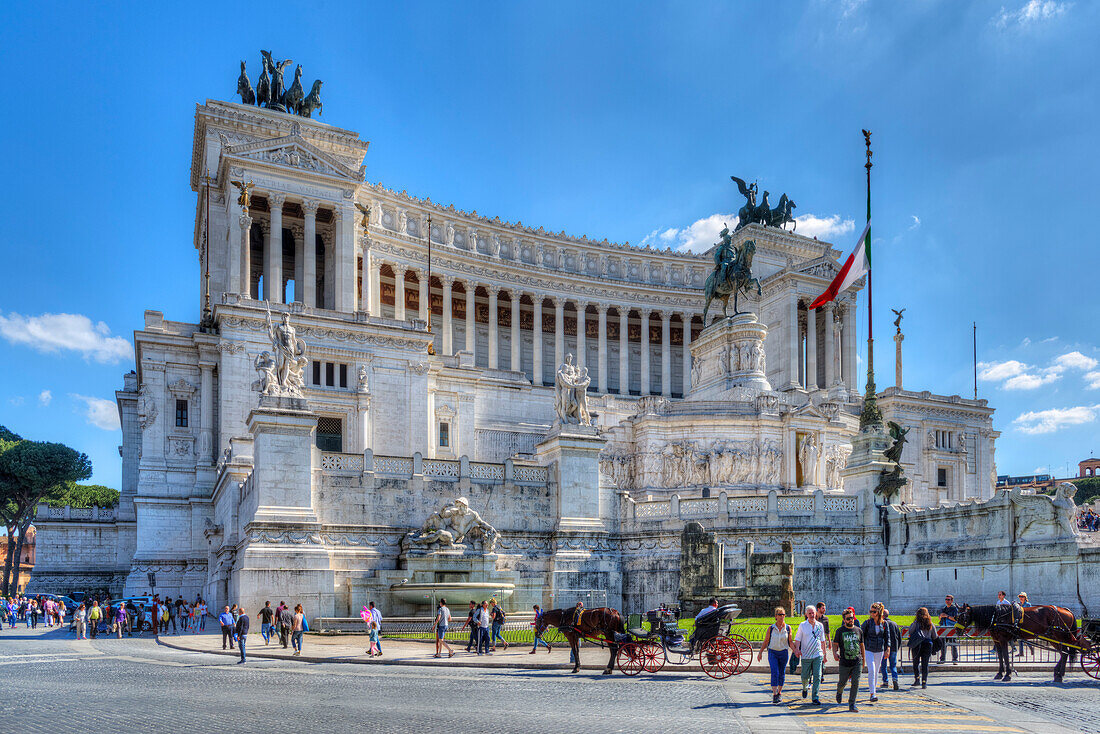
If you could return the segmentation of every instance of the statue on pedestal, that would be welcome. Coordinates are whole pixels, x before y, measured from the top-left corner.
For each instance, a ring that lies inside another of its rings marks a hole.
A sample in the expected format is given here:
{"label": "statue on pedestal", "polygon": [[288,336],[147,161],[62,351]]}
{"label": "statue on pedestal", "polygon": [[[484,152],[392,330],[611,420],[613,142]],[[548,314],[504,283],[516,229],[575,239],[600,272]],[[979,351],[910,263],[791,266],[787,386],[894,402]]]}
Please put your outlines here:
{"label": "statue on pedestal", "polygon": [[735,315],[741,313],[738,309],[738,296],[742,291],[747,295],[754,285],[758,296],[762,293],[759,281],[752,276],[751,268],[756,249],[755,240],[747,240],[739,247],[733,246],[731,233],[726,225],[721,232],[718,245],[714,253],[715,268],[705,282],[705,300],[703,320],[707,324],[707,314],[712,300],[719,299],[723,302],[723,316],[727,316],[728,299],[733,294]]}
{"label": "statue on pedestal", "polygon": [[276,327],[272,322],[270,309],[267,313],[268,334],[272,344],[274,355],[270,352],[265,351],[255,360],[255,366],[261,377],[255,387],[262,395],[280,397],[302,397],[302,391],[305,386],[304,372],[309,360],[305,356],[306,349],[304,341],[296,336],[296,331],[290,322],[290,314],[283,314],[282,322]]}
{"label": "statue on pedestal", "polygon": [[817,471],[818,459],[820,452],[816,438],[813,434],[806,434],[803,438],[798,450],[798,458],[801,465],[804,486],[817,486]]}
{"label": "statue on pedestal", "polygon": [[587,404],[587,389],[591,381],[586,366],[579,369],[573,364],[573,354],[568,354],[565,362],[558,369],[555,380],[555,407],[558,419],[562,425],[570,424],[587,426],[591,424],[591,418]]}
{"label": "statue on pedestal", "polygon": [[906,436],[910,429],[901,427],[898,423],[889,420],[888,428],[892,443],[883,453],[887,460],[893,464],[893,468],[881,473],[879,483],[873,491],[888,503],[909,481],[903,475],[903,470],[900,462],[904,446],[907,440]]}

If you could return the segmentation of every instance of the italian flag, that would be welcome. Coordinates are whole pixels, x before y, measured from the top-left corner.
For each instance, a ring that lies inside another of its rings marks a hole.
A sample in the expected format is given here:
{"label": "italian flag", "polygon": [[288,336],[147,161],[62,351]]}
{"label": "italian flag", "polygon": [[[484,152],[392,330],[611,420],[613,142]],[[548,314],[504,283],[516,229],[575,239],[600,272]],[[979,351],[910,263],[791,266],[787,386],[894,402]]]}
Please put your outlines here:
{"label": "italian flag", "polygon": [[868,218],[865,228],[860,236],[857,246],[828,287],[817,299],[810,304],[810,308],[816,309],[835,299],[838,295],[849,287],[860,278],[869,273],[871,266],[870,242],[868,237],[871,222]]}

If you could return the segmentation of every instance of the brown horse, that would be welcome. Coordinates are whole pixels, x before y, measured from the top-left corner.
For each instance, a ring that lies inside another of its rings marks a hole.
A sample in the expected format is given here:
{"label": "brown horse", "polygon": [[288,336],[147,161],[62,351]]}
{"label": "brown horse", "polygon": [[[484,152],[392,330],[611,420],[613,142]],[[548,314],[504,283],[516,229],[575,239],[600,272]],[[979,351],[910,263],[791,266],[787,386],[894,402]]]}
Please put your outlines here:
{"label": "brown horse", "polygon": [[[535,630],[536,637],[540,637],[547,628],[553,626],[558,628],[563,633],[570,645],[575,663],[572,673],[579,672],[581,663],[579,651],[581,639],[601,640],[606,643],[610,651],[610,656],[603,674],[611,674],[618,650],[616,634],[626,634],[625,625],[620,612],[612,608],[601,607],[591,609],[577,610],[572,608],[547,610],[540,618]],[[579,619],[576,618],[579,610]]]}
{"label": "brown horse", "polygon": [[998,657],[999,669],[995,680],[1011,681],[1012,670],[1009,650],[1012,643],[1020,639],[1029,640],[1034,639],[1045,643],[1061,655],[1054,669],[1054,682],[1062,683],[1066,670],[1067,660],[1076,656],[1077,648],[1070,645],[1080,645],[1076,617],[1070,610],[1055,606],[985,605],[972,607],[968,604],[964,604],[957,620],[956,628],[963,632],[972,625],[979,631],[988,631],[993,642]]}

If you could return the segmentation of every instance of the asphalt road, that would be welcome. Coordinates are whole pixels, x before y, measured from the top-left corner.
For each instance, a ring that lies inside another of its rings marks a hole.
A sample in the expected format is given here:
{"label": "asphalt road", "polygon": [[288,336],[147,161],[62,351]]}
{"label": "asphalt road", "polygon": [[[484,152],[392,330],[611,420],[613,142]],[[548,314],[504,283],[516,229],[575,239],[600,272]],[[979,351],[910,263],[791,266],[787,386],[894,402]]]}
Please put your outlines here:
{"label": "asphalt road", "polygon": [[[253,659],[241,666],[231,657],[167,649],[150,639],[77,641],[63,632],[20,628],[0,632],[0,719],[19,732],[55,732],[91,727],[100,734],[154,726],[193,732],[378,732],[492,730],[496,732],[723,732],[753,731],[886,732],[897,734],[918,730],[996,732],[1099,732],[1100,687],[1077,674],[1067,686],[1056,688],[1034,675],[1010,687],[993,685],[980,676],[933,677],[933,684],[926,692],[889,692],[875,705],[860,703],[861,713],[850,716],[845,706],[813,707],[804,705],[795,686],[788,685],[785,706],[771,706],[766,677],[750,673],[720,683],[706,678],[697,669],[635,678],[549,671],[456,669]],[[833,697],[823,690],[822,701],[831,702]]]}

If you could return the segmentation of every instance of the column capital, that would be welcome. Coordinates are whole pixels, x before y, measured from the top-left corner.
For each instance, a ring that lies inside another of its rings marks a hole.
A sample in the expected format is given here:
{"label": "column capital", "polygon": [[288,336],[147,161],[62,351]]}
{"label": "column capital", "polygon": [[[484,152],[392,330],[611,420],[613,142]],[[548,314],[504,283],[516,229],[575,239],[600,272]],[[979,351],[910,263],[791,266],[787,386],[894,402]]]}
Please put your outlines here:
{"label": "column capital", "polygon": [[639,313],[642,320],[648,320],[650,316],[654,313],[654,309],[640,307],[636,309]]}
{"label": "column capital", "polygon": [[554,295],[550,295],[552,296],[547,296],[554,306],[556,308],[563,308],[566,300],[562,297]]}
{"label": "column capital", "polygon": [[670,324],[672,313],[669,309],[663,309],[656,312],[661,320],[666,324]]}
{"label": "column capital", "polygon": [[591,305],[594,305],[599,315],[606,316],[611,304],[599,302],[596,302]]}
{"label": "column capital", "polygon": [[442,287],[447,288],[451,288],[456,280],[454,276],[448,275],[438,275],[440,282]]}
{"label": "column capital", "polygon": [[315,216],[320,204],[317,200],[306,199],[302,201],[301,206],[305,215],[308,216]]}
{"label": "column capital", "polygon": [[253,222],[252,216],[246,213],[242,213],[239,217],[239,223],[242,228],[246,230],[250,228]]}
{"label": "column capital", "polygon": [[584,312],[589,304],[589,302],[584,299],[573,298],[568,300],[573,301],[575,308],[578,312]]}
{"label": "column capital", "polygon": [[270,205],[281,207],[285,203],[287,198],[285,194],[281,193],[272,193],[268,195],[269,206]]}

